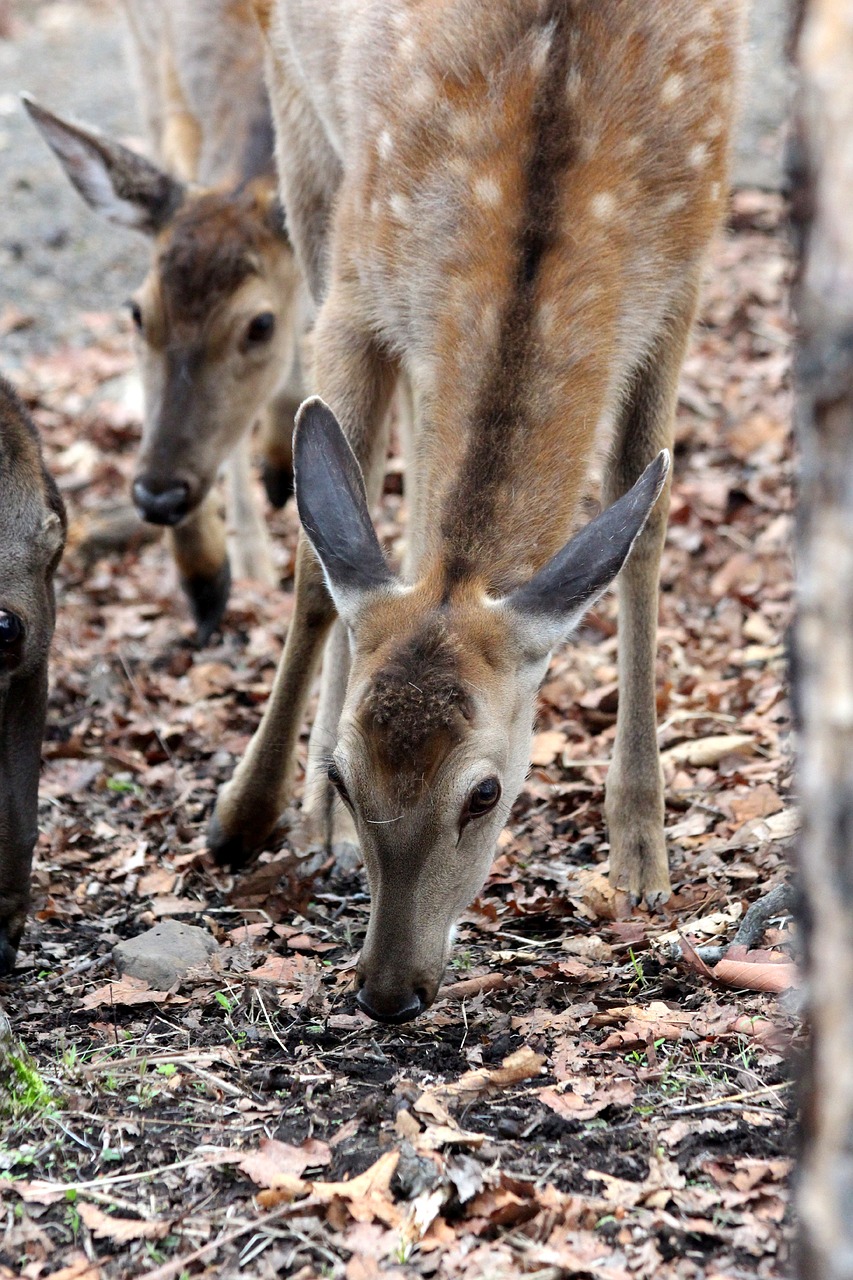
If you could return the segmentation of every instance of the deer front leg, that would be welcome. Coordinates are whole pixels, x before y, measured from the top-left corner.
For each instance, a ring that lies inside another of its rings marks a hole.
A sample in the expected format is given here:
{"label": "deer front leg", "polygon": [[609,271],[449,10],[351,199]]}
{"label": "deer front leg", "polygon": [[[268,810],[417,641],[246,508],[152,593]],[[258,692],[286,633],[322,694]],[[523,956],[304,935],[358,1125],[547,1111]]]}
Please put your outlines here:
{"label": "deer front leg", "polygon": [[261,425],[262,479],[269,502],[276,509],[282,509],[294,492],[292,442],[295,416],[301,402],[301,397],[294,394],[288,389],[278,394],[268,406]]}
{"label": "deer front leg", "polygon": [[231,582],[230,566],[226,551],[225,525],[220,513],[218,495],[212,490],[197,509],[180,525],[170,531],[173,553],[180,575],[181,585],[188,598],[197,627],[197,642],[202,645],[206,643],[220,622],[226,608]]}
{"label": "deer front leg", "polygon": [[354,822],[328,778],[328,763],[337,741],[338,726],[347,688],[350,666],[349,638],[345,626],[339,619],[334,626],[324,649],[320,695],[316,714],[309,741],[308,760],[302,810],[302,837],[308,847],[319,845],[329,852],[344,854],[347,846],[359,847]]}
{"label": "deer front leg", "polygon": [[[671,892],[664,828],[664,792],[657,740],[655,669],[660,564],[669,507],[668,481],[619,578],[619,698],[616,738],[606,784],[605,811],[610,841],[610,878],[614,888],[627,894],[632,904],[642,900],[654,908],[664,904]],[[661,448],[672,448],[678,378],[695,307],[696,287],[692,281],[681,306],[636,376],[620,425],[606,480],[609,502],[626,492]]]}
{"label": "deer front leg", "polygon": [[270,539],[264,518],[253,493],[250,457],[250,437],[247,432],[238,442],[226,461],[226,472],[229,514],[233,531],[230,549],[230,555],[234,576],[239,579],[251,579],[269,586],[277,585],[278,578],[272,558]]}
{"label": "deer front leg", "polygon": [[[301,535],[297,555],[294,612],[272,693],[259,728],[234,776],[218,798],[208,833],[208,844],[218,861],[236,866],[243,865],[273,829],[289,798],[296,744],[319,654],[336,615],[314,552]],[[334,309],[331,297],[317,325],[317,386],[328,403],[338,406],[347,432],[370,485],[375,466],[381,465],[382,425],[393,381],[393,371],[368,340],[348,323],[349,307]]]}

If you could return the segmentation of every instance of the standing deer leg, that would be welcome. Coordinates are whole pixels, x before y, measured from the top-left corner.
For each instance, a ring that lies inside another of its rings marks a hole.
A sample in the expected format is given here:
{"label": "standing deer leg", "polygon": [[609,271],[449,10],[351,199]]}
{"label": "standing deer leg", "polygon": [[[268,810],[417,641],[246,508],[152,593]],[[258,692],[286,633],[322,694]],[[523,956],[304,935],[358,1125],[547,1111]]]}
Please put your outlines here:
{"label": "standing deer leg", "polygon": [[238,442],[226,461],[226,470],[229,514],[233,527],[233,538],[230,550],[234,577],[254,579],[268,586],[277,585],[278,577],[272,559],[269,535],[264,518],[253,493],[250,456],[251,446],[251,435],[247,432]]}
{"label": "standing deer leg", "polygon": [[262,479],[269,502],[276,509],[282,509],[294,492],[293,474],[292,441],[295,416],[303,397],[291,392],[289,388],[277,395],[268,407],[261,424]]}
{"label": "standing deer leg", "polygon": [[220,622],[226,607],[230,590],[231,574],[226,548],[225,526],[220,511],[220,498],[213,489],[196,510],[180,525],[170,531],[173,554],[179,571],[182,587],[189,600],[197,628],[197,642],[202,645],[206,643]]}
{"label": "standing deer leg", "polygon": [[[610,839],[610,882],[633,902],[644,900],[651,906],[661,906],[671,893],[664,829],[664,791],[657,741],[655,667],[660,565],[669,505],[669,487],[667,483],[619,578],[619,701],[616,739],[606,785],[605,810]],[[635,376],[620,422],[606,479],[607,499],[610,503],[627,491],[660,450],[672,447],[678,380],[695,307],[697,287],[692,279],[677,310]]]}
{"label": "standing deer leg", "polygon": [[[319,564],[305,538],[301,535],[297,555],[294,612],[274,686],[260,725],[230,784],[220,793],[209,829],[208,844],[219,862],[241,866],[271,832],[287,802],[297,741],[312,680],[321,648],[336,617]],[[317,392],[337,410],[370,487],[376,484],[374,474],[384,463],[382,423],[393,383],[394,367],[350,321],[350,303],[336,306],[331,296],[317,325]]]}

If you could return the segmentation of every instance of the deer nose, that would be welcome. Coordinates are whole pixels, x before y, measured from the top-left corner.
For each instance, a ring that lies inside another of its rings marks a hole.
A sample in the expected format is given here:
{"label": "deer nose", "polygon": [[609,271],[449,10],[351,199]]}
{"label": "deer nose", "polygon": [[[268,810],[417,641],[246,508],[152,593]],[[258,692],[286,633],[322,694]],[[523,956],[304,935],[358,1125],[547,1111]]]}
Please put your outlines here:
{"label": "deer nose", "polygon": [[179,523],[190,511],[190,501],[189,486],[182,481],[163,486],[149,477],[136,478],[132,487],[133,501],[143,519],[147,522],[160,525],[173,526]]}
{"label": "deer nose", "polygon": [[374,1021],[387,1024],[399,1024],[412,1020],[421,1014],[426,1007],[426,1003],[419,992],[389,997],[385,996],[378,998],[369,994],[366,987],[361,987],[356,996],[356,1002],[361,1010]]}

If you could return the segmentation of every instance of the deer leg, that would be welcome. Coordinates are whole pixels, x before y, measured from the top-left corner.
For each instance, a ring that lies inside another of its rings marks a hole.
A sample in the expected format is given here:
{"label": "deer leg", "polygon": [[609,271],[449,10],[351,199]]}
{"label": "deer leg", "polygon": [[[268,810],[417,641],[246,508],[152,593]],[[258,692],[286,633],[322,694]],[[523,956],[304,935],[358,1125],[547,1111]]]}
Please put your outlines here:
{"label": "deer leg", "polygon": [[220,622],[226,608],[231,582],[230,566],[226,550],[225,526],[219,508],[219,499],[216,491],[211,491],[197,509],[180,525],[170,531],[173,553],[179,571],[182,587],[188,598],[197,627],[197,642],[202,645],[206,643]]}
{"label": "deer leg", "polygon": [[288,388],[277,395],[268,407],[261,427],[262,479],[269,502],[276,509],[282,509],[294,492],[292,442],[295,416],[302,399]]}
{"label": "deer leg", "polygon": [[270,540],[263,514],[259,509],[253,492],[250,458],[250,434],[246,433],[239,441],[228,457],[225,465],[230,518],[233,523],[233,532],[230,551],[234,577],[252,579],[269,586],[277,585],[278,577],[272,560]]}
{"label": "deer leg", "polygon": [[[288,800],[297,741],[312,680],[323,644],[336,617],[318,562],[304,536],[300,536],[296,568],[294,611],[274,687],[259,727],[233,778],[219,796],[208,833],[208,845],[219,862],[242,866],[272,831]],[[317,392],[335,408],[365,473],[368,486],[376,483],[372,474],[382,464],[383,420],[393,382],[393,370],[369,340],[349,323],[350,306],[334,307],[331,296],[317,325]]]}
{"label": "deer leg", "polygon": [[[660,564],[669,507],[669,488],[667,484],[619,577],[619,699],[616,739],[606,785],[605,811],[610,840],[610,878],[614,888],[627,894],[632,903],[643,900],[653,907],[661,906],[671,894],[664,826],[663,782],[657,742],[655,670]],[[697,285],[691,280],[679,307],[636,374],[621,420],[606,477],[607,499],[610,503],[627,491],[660,450],[672,447],[678,379],[695,308]]]}

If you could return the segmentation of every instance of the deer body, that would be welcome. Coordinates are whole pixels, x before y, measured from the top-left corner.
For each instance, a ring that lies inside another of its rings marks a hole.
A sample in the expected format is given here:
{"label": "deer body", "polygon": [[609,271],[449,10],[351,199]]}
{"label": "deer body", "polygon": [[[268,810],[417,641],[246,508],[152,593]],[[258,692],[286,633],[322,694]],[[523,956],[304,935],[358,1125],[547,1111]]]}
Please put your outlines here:
{"label": "deer body", "polygon": [[[551,653],[632,553],[620,582],[620,699],[617,738],[607,788],[612,880],[632,898],[660,904],[670,893],[653,697],[658,571],[666,518],[666,477],[677,381],[696,301],[702,255],[723,208],[739,5],[736,0],[497,0],[489,5],[396,0],[282,0],[267,14],[276,125],[289,144],[279,163],[291,235],[319,308],[312,386],[323,399],[303,406],[295,437],[297,499],[306,536],[298,557],[296,612],[273,695],[252,746],[217,805],[210,841],[220,858],[239,861],[267,835],[287,797],[289,765],[315,660],[336,611],[349,630],[352,659],[339,714],[323,713],[335,733],[309,768],[327,773],[354,821],[374,903],[359,966],[360,1004],[372,1017],[401,1022],[433,1001],[446,961],[454,921],[484,883],[497,835],[525,778],[536,692]],[[412,385],[415,435],[406,481],[411,514],[405,578],[391,577],[366,514],[382,473],[382,413],[400,368]],[[593,463],[603,453],[609,509],[568,543]]]}
{"label": "deer body", "polygon": [[145,401],[143,437],[133,489],[134,501],[143,519],[170,527],[174,555],[203,639],[210,634],[225,608],[230,579],[225,533],[213,482],[225,464],[236,535],[231,554],[236,575],[275,581],[266,527],[251,494],[248,449],[252,425],[262,420],[266,491],[274,505],[282,506],[292,490],[291,439],[294,413],[301,397],[297,346],[308,318],[308,303],[285,229],[274,176],[272,120],[264,82],[262,39],[248,0],[124,0],[156,166],[113,141],[27,102],[31,116],[85,200],[111,221],[147,232],[153,239],[152,267],[132,303]]}
{"label": "deer body", "polygon": [[36,430],[9,384],[0,378],[0,653],[0,976],[12,971],[29,904],[32,854],[37,837],[37,791],[48,691],[48,654],[55,621],[53,577],[64,546],[66,527],[65,509],[55,484],[43,466]]}

